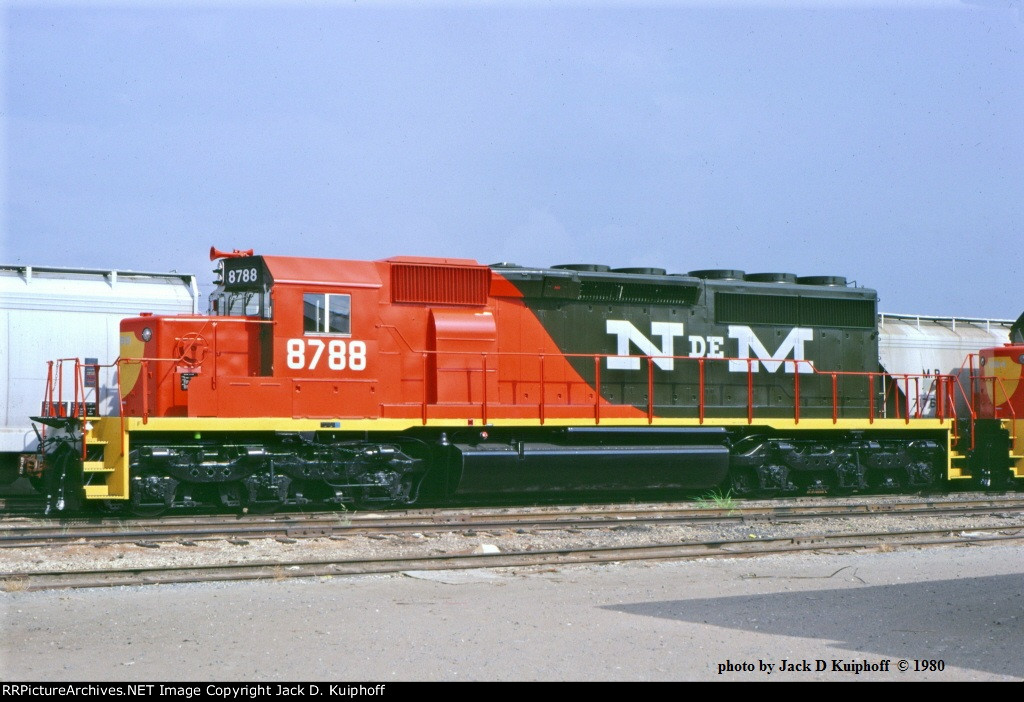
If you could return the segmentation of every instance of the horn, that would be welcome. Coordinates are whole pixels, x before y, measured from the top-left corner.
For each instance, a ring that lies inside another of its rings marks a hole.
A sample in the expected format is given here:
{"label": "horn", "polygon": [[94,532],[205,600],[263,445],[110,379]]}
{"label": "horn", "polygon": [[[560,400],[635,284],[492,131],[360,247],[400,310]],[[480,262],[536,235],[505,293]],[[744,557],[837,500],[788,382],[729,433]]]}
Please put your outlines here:
{"label": "horn", "polygon": [[253,249],[243,250],[236,249],[231,252],[220,251],[211,245],[210,254],[210,260],[212,261],[221,258],[233,258],[249,256],[253,256]]}

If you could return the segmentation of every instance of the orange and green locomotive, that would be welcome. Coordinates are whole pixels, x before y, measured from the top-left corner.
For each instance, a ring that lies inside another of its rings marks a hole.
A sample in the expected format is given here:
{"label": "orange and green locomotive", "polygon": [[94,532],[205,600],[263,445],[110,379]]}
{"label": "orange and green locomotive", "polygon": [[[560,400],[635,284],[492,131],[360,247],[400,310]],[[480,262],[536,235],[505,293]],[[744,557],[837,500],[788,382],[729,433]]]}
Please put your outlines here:
{"label": "orange and green locomotive", "polygon": [[[76,510],[92,501],[145,514],[205,504],[260,510],[304,504],[383,506],[565,495],[630,496],[723,488],[740,495],[918,489],[950,481],[1003,485],[1024,476],[1019,419],[1024,416],[1020,377],[1024,344],[986,352],[971,377],[883,374],[878,365],[877,294],[838,277],[714,270],[672,274],[662,269],[572,265],[538,268],[464,260],[402,257],[378,261],[350,261],[212,252],[220,276],[207,315],[143,315],[122,321],[120,359],[103,368],[68,360],[54,365],[43,412],[46,489],[53,509]],[[86,399],[97,373],[117,373],[117,397]],[[925,417],[914,399],[927,392],[934,396],[934,411]]]}

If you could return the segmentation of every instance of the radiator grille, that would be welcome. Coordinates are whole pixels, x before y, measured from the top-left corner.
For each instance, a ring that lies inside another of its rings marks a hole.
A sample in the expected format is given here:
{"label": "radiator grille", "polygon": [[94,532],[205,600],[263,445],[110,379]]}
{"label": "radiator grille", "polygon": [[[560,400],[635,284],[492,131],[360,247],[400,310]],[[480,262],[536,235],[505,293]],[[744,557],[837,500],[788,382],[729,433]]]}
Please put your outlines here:
{"label": "radiator grille", "polygon": [[875,306],[873,300],[860,300],[769,295],[758,295],[727,293],[720,293],[715,296],[715,319],[719,323],[758,324],[796,326],[842,327],[872,329],[875,325]]}
{"label": "radiator grille", "polygon": [[392,301],[398,303],[454,304],[465,305],[485,305],[487,301],[491,274],[488,268],[478,267],[402,264],[393,264],[391,268],[391,281]]}
{"label": "radiator grille", "polygon": [[583,301],[596,302],[691,305],[695,303],[699,293],[698,287],[661,285],[644,283],[582,280],[579,299]]}

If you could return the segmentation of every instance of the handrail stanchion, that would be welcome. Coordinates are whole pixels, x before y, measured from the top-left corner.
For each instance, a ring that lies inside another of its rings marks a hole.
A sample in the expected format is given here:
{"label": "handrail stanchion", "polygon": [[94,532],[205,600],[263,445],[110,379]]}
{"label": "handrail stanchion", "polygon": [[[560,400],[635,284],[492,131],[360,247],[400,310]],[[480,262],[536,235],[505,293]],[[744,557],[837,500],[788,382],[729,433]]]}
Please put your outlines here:
{"label": "handrail stanchion", "polygon": [[703,425],[705,417],[705,359],[702,357],[698,359],[699,369],[699,386],[698,409],[699,423]]}
{"label": "handrail stanchion", "polygon": [[220,354],[218,350],[218,323],[214,320],[211,325],[212,327],[213,349],[213,371],[211,381],[211,389],[215,390],[217,389],[218,367],[218,359]]}
{"label": "handrail stanchion", "polygon": [[487,364],[487,356],[486,352],[482,352],[483,388],[482,395],[483,399],[482,408],[482,423],[486,426],[488,417],[487,412],[488,395],[487,390],[488,380],[487,375],[488,371]]}
{"label": "handrail stanchion", "polygon": [[539,405],[539,420],[542,426],[545,422],[545,396],[546,392],[545,383],[544,365],[545,354],[541,353],[539,357],[540,400]]}
{"label": "handrail stanchion", "polygon": [[[44,406],[42,409],[42,417],[48,417],[53,416],[54,401],[53,400],[53,361],[47,361],[47,371],[46,390],[44,393]],[[47,426],[44,422],[41,427],[41,433],[40,438],[45,440],[47,433]],[[40,446],[38,451],[42,452],[42,446]]]}
{"label": "handrail stanchion", "polygon": [[[893,401],[892,405],[894,410],[896,419],[901,419],[901,407],[898,398],[899,382],[897,378],[890,378],[889,389],[892,391]],[[888,390],[885,397],[888,399]]]}
{"label": "handrail stanchion", "polygon": [[975,374],[974,365],[974,353],[968,355],[969,378],[971,382],[970,395],[971,395],[970,400],[972,409],[977,407]]}
{"label": "handrail stanchion", "polygon": [[76,358],[75,363],[75,386],[76,413],[80,419],[85,419],[86,415],[85,406],[86,400],[84,376],[84,364],[80,363],[80,360]]}
{"label": "handrail stanchion", "polygon": [[647,413],[648,423],[652,425],[654,414],[654,396],[653,373],[653,358],[648,355],[647,358],[647,367],[648,371],[647,384],[648,403]]}
{"label": "handrail stanchion", "polygon": [[595,424],[600,424],[600,411],[601,389],[601,381],[600,377],[601,373],[601,360],[600,356],[594,355],[595,381],[594,385],[595,389],[594,409],[595,419]]}
{"label": "handrail stanchion", "polygon": [[[84,462],[87,457],[87,453],[85,405],[84,380],[81,371],[80,361],[76,357],[74,368],[74,416],[82,422],[81,460]],[[79,397],[79,388],[82,387],[81,397]]]}
{"label": "handrail stanchion", "polygon": [[868,378],[869,391],[868,395],[869,399],[869,424],[874,424],[875,415],[875,408],[874,385],[875,373],[868,373]]}
{"label": "handrail stanchion", "polygon": [[800,383],[799,360],[794,365],[794,390],[794,423],[798,424],[800,420],[800,406],[801,402],[800,391]]}
{"label": "handrail stanchion", "polygon": [[831,375],[832,385],[832,390],[833,410],[832,415],[833,424],[837,424],[838,418],[838,380],[837,373],[833,372]]}
{"label": "handrail stanchion", "polygon": [[130,362],[132,359],[118,359],[115,364],[117,379],[117,394],[118,412],[120,419],[120,424],[121,448],[120,455],[124,456],[124,441],[126,420],[122,386],[122,377],[121,366]]}
{"label": "handrail stanchion", "polygon": [[100,364],[97,363],[92,365],[93,369],[94,388],[93,386],[96,408],[95,416],[100,416],[101,408],[103,404],[102,391],[102,386],[100,380]]}
{"label": "handrail stanchion", "polygon": [[54,409],[53,386],[53,379],[54,361],[47,361],[48,370],[47,371],[47,389],[44,398],[46,405],[43,415],[48,417],[53,416]]}
{"label": "handrail stanchion", "polygon": [[906,405],[905,410],[905,423],[909,425],[911,412],[910,403],[910,395],[909,390],[910,376],[905,374],[904,379],[904,385],[905,401]]}
{"label": "handrail stanchion", "polygon": [[423,361],[422,368],[422,400],[421,404],[422,424],[426,425],[428,421],[428,404],[429,398],[428,394],[429,378],[429,370],[428,353],[424,351],[422,354]]}
{"label": "handrail stanchion", "polygon": [[754,401],[753,394],[753,364],[752,359],[748,358],[747,361],[747,391],[748,389],[747,414],[748,424],[752,424],[754,411],[753,408]]}
{"label": "handrail stanchion", "polygon": [[920,419],[922,415],[921,405],[922,407],[921,386],[921,380],[920,376],[914,376],[915,392],[915,405],[916,409],[915,414],[915,419]]}
{"label": "handrail stanchion", "polygon": [[57,370],[58,384],[58,401],[59,405],[58,410],[58,416],[62,417],[66,417],[63,407],[63,360],[58,360]]}
{"label": "handrail stanchion", "polygon": [[143,424],[148,424],[149,408],[148,377],[149,376],[148,367],[148,361],[144,360],[141,363],[142,384],[143,404]]}

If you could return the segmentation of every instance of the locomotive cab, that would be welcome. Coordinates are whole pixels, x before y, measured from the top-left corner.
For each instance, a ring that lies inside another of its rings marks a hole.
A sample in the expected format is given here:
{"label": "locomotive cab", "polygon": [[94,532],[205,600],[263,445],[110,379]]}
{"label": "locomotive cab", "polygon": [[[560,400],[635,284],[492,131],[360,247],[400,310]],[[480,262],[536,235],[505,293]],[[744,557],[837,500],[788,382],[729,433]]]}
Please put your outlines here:
{"label": "locomotive cab", "polygon": [[255,272],[259,267],[251,265],[242,273],[232,269],[225,279],[238,280],[239,284],[222,284],[211,297],[210,314],[206,316],[185,315],[165,316],[144,315],[122,320],[119,372],[123,411],[126,416],[147,417],[196,416],[189,404],[201,386],[216,388],[218,377],[269,375],[273,371],[264,348],[269,348],[271,307],[270,287]]}
{"label": "locomotive cab", "polygon": [[365,315],[353,317],[354,303],[369,311],[375,310],[380,280],[372,263],[324,261],[322,267],[297,269],[285,259],[249,255],[224,259],[218,269],[217,289],[211,296],[208,316],[137,317],[122,322],[122,391],[125,414],[132,416],[249,417],[264,416],[287,417],[336,417],[345,412],[339,399],[344,394],[346,409],[359,397],[368,402],[374,388],[365,385],[370,345],[357,335],[368,336],[374,322]]}

